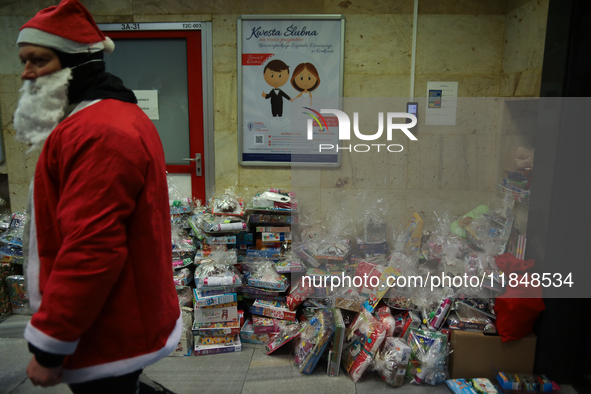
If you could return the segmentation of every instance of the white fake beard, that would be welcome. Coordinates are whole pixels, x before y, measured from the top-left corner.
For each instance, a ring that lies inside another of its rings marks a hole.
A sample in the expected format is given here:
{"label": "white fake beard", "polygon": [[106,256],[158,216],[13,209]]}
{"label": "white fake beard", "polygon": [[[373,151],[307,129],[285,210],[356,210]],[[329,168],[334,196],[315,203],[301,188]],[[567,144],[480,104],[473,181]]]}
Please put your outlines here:
{"label": "white fake beard", "polygon": [[14,114],[14,125],[17,141],[31,145],[29,152],[41,146],[64,116],[68,101],[68,82],[71,78],[71,68],[66,68],[33,80],[26,80],[20,90],[21,94],[18,106]]}

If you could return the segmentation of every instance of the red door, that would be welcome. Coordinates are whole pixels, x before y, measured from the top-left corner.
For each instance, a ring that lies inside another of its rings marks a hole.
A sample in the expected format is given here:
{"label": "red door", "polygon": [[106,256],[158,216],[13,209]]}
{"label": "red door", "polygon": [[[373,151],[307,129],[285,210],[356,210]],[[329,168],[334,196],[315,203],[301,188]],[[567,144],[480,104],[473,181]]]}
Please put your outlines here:
{"label": "red door", "polygon": [[204,131],[202,59],[202,43],[200,30],[156,30],[152,31],[109,31],[104,33],[115,42],[116,48],[113,53],[105,56],[108,71],[121,78],[126,86],[133,90],[158,90],[158,119],[152,118],[160,135],[165,151],[167,173],[172,174],[187,174],[190,178],[192,197],[205,201],[205,192],[206,188],[203,168],[204,146]]}

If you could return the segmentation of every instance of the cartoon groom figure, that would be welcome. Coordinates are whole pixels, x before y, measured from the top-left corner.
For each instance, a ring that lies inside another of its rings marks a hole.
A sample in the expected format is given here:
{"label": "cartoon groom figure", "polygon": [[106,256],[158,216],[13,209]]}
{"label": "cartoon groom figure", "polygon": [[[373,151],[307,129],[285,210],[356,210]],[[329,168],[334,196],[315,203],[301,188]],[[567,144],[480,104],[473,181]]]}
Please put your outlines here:
{"label": "cartoon groom figure", "polygon": [[281,117],[283,113],[283,98],[292,101],[288,95],[279,88],[289,81],[289,66],[280,60],[273,60],[267,64],[264,69],[264,79],[273,89],[268,94],[263,91],[262,96],[267,99],[271,99],[271,108],[273,117]]}

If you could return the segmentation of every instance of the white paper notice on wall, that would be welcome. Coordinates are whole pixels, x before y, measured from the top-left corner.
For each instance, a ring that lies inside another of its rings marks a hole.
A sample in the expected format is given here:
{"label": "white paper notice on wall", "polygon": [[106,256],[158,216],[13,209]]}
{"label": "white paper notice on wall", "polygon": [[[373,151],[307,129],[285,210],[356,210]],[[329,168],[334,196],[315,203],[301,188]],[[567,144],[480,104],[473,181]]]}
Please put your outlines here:
{"label": "white paper notice on wall", "polygon": [[158,90],[133,90],[134,93],[138,101],[138,105],[146,114],[151,120],[159,120]]}
{"label": "white paper notice on wall", "polygon": [[456,123],[457,102],[458,82],[427,82],[427,101],[425,106],[426,110],[425,123],[427,125],[455,125]]}

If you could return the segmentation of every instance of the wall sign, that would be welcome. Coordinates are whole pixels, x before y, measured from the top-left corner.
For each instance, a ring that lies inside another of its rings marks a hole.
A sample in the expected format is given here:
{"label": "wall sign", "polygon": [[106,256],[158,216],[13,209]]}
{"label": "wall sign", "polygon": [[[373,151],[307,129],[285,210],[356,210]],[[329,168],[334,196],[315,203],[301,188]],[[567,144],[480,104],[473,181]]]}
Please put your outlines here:
{"label": "wall sign", "polygon": [[[338,143],[338,126],[330,116],[318,116],[321,109],[338,108],[343,89],[344,19],[341,15],[256,16],[246,15],[238,19],[238,112],[239,163],[246,166],[321,166],[340,167],[340,153],[319,151],[319,143]],[[314,138],[307,139],[308,119],[313,119]]]}
{"label": "wall sign", "polygon": [[458,86],[458,82],[433,82],[429,81],[427,84],[427,96],[425,125],[455,125],[456,123],[457,102]]}

